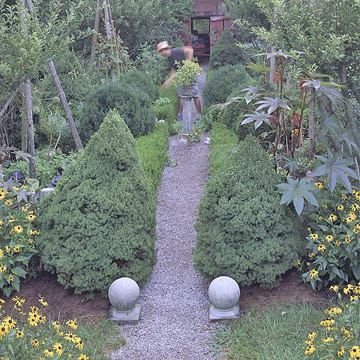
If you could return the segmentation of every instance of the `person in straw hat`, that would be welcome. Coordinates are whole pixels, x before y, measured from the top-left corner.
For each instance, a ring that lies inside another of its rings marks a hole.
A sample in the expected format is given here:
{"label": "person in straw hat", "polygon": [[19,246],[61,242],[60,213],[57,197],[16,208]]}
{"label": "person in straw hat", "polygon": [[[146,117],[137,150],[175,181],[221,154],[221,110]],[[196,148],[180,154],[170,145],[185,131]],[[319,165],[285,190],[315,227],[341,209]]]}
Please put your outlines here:
{"label": "person in straw hat", "polygon": [[[171,48],[167,41],[161,41],[157,46],[156,52],[168,58],[169,63],[171,68],[171,73],[169,77],[162,86],[167,88],[170,84],[174,78],[176,72],[178,68],[176,61],[180,63],[184,60],[192,61],[193,53],[193,48],[188,46],[181,47]],[[201,106],[200,101],[198,94],[198,82],[193,87],[192,95],[194,100],[195,106],[198,114],[196,120],[200,119],[201,110]],[[182,95],[182,91],[181,87],[178,87],[178,91],[179,103],[177,119],[178,121],[182,121],[183,100],[181,96]]]}

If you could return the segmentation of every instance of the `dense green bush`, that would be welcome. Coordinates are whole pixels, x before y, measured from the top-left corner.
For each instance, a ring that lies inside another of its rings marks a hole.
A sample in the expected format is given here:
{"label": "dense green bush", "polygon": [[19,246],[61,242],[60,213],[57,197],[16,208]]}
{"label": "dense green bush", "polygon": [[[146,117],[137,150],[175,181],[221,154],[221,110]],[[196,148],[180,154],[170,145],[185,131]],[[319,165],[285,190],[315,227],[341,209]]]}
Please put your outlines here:
{"label": "dense green bush", "polygon": [[86,142],[96,132],[109,110],[115,108],[125,121],[134,137],[148,134],[154,130],[156,117],[149,96],[141,90],[121,81],[109,81],[98,88],[89,98],[88,102],[86,103],[81,121],[81,131],[82,137]]}
{"label": "dense green bush", "polygon": [[213,49],[210,56],[210,69],[217,69],[223,66],[228,64],[233,65],[237,64],[242,63],[246,60],[245,54],[241,48],[236,45],[236,42],[231,34],[230,30],[226,29],[222,33],[216,44]]}
{"label": "dense green bush", "polygon": [[137,87],[148,95],[151,101],[154,102],[159,96],[159,91],[158,87],[152,79],[151,75],[141,71],[134,69],[131,70],[122,74],[119,79],[121,81],[129,84],[133,86]]}
{"label": "dense green bush", "polygon": [[233,131],[226,129],[224,125],[220,123],[214,123],[212,127],[211,135],[210,154],[209,162],[211,175],[213,175],[217,170],[221,168],[226,164],[231,153],[234,149],[238,142],[237,136]]}
{"label": "dense green bush", "polygon": [[166,103],[168,104],[158,105],[154,106],[155,113],[158,120],[165,120],[169,127],[169,134],[173,136],[176,132],[175,131],[176,117],[176,113],[174,105],[171,103]]}
{"label": "dense green bush", "polygon": [[74,288],[76,293],[99,291],[106,292],[112,281],[121,276],[128,276],[138,282],[140,286],[147,282],[155,259],[155,213],[154,202],[142,168],[140,164],[136,143],[124,121],[115,111],[111,111],[101,125],[98,132],[92,136],[83,154],[75,164],[68,167],[64,174],[64,179],[53,194],[40,203],[39,224],[41,232],[38,243],[45,270],[57,274],[58,281],[66,287]]}
{"label": "dense green bush", "polygon": [[276,286],[281,275],[295,265],[301,246],[301,238],[297,219],[287,206],[279,206],[280,198],[274,186],[280,182],[279,176],[275,173],[267,155],[254,137],[247,137],[238,147],[226,164],[210,178],[199,207],[199,217],[196,224],[196,229],[198,233],[194,259],[196,269],[203,275],[210,279],[223,275],[231,276],[242,286],[257,284],[267,287]]}
{"label": "dense green bush", "polygon": [[156,197],[157,188],[161,181],[163,172],[167,159],[167,152],[169,132],[168,129],[169,127],[167,123],[162,124],[157,124],[153,133],[149,135],[140,137],[137,140],[140,160],[153,195]]}
{"label": "dense green bush", "polygon": [[224,103],[229,95],[233,92],[234,89],[238,88],[239,84],[246,84],[250,79],[249,75],[248,75],[243,66],[239,65],[235,66],[231,65],[227,65],[216,70],[206,83],[203,92],[203,96],[204,106],[207,107],[219,103]]}

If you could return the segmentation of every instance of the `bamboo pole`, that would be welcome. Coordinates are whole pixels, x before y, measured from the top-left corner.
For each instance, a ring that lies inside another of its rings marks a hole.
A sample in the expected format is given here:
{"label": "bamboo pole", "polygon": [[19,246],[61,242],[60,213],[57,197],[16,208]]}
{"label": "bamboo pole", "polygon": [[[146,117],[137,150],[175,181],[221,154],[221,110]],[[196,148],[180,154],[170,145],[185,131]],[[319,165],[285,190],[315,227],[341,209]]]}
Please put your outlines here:
{"label": "bamboo pole", "polygon": [[28,133],[29,147],[29,151],[28,151],[31,156],[29,160],[29,168],[30,178],[36,179],[36,175],[35,155],[34,132],[33,121],[32,104],[31,87],[30,83],[30,79],[26,79],[24,84],[25,90],[26,112],[28,124]]}
{"label": "bamboo pole", "polygon": [[77,148],[83,150],[84,148],[83,146],[77,130],[75,122],[72,116],[71,110],[67,101],[64,90],[63,89],[59,78],[57,74],[55,66],[52,60],[48,63],[52,76],[53,80],[57,88],[68,122],[69,125]]}
{"label": "bamboo pole", "polygon": [[97,0],[97,9],[96,11],[94,29],[95,31],[93,35],[91,53],[91,58],[90,62],[92,66],[94,66],[95,56],[95,49],[97,41],[99,28],[100,12],[100,0]]}

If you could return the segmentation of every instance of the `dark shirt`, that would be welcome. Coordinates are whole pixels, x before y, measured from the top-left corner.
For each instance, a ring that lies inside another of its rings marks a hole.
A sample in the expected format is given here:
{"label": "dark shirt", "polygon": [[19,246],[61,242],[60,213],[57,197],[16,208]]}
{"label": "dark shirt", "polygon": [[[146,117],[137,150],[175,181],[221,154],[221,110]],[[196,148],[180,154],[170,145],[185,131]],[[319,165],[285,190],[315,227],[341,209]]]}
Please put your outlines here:
{"label": "dark shirt", "polygon": [[170,67],[175,69],[177,70],[179,66],[174,62],[176,61],[180,62],[180,66],[182,62],[182,61],[187,59],[187,57],[184,52],[184,49],[180,47],[176,47],[178,48],[169,49],[171,50],[171,54],[168,58],[169,63]]}

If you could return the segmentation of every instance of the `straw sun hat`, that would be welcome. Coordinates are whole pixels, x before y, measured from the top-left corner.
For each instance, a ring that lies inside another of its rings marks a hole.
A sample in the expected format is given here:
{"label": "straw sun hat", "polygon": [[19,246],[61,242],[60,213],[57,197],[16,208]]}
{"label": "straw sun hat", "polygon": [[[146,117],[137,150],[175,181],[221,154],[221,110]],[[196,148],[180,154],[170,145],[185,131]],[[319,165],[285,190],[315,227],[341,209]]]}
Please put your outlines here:
{"label": "straw sun hat", "polygon": [[156,52],[160,52],[160,51],[165,49],[169,49],[170,47],[169,43],[167,41],[163,41],[161,42],[157,45],[157,49]]}

